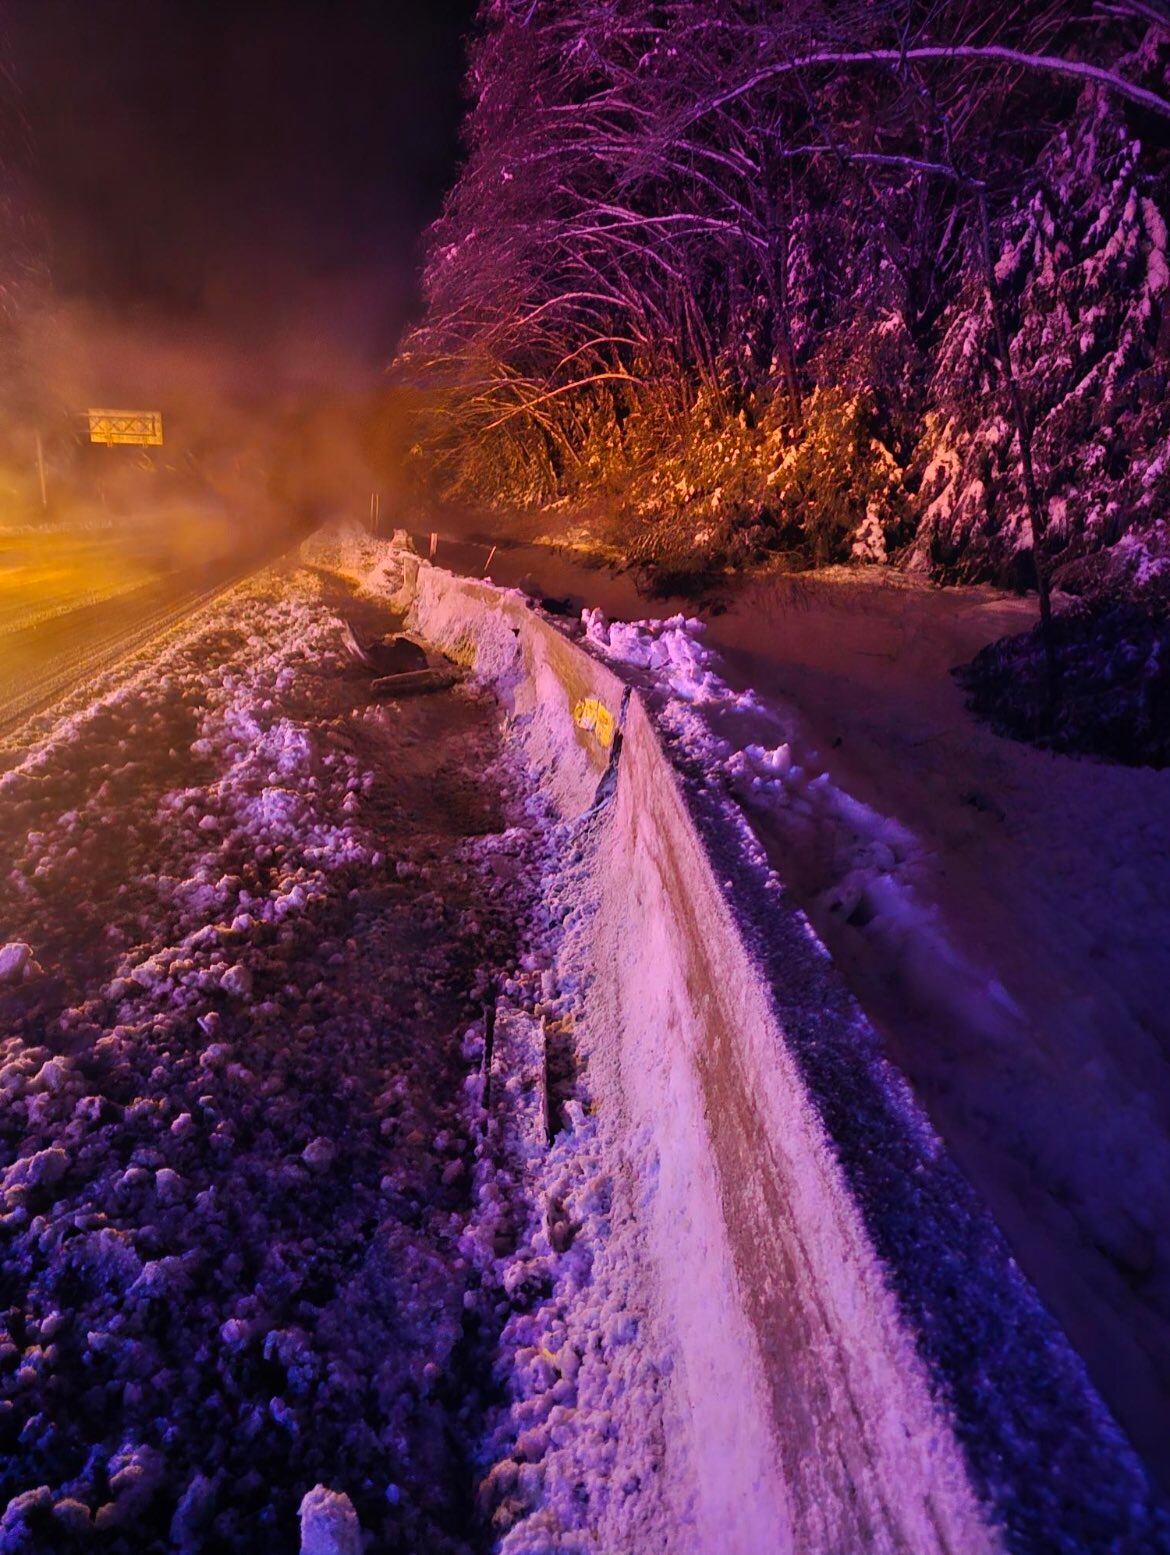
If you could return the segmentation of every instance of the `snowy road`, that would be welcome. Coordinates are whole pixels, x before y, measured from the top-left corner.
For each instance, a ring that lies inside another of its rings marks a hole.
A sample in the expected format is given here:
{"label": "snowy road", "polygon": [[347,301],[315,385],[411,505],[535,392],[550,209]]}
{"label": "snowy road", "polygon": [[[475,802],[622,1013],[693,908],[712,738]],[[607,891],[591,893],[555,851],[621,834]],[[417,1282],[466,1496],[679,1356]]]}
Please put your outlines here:
{"label": "snowy road", "polygon": [[[299,1500],[319,1482],[348,1497],[382,1550],[477,1550],[523,1515],[543,1451],[570,1461],[583,1426],[528,1448],[519,1481],[511,1446],[589,1388],[612,1385],[600,1339],[570,1341],[598,1323],[543,1271],[555,1225],[527,1197],[524,1148],[480,1109],[485,998],[498,1001],[498,1029],[530,1017],[551,976],[525,936],[553,932],[569,908],[538,910],[539,854],[552,835],[504,757],[494,701],[471,692],[378,705],[341,653],[341,611],[362,630],[385,629],[387,618],[306,572],[254,578],[133,675],[109,681],[91,707],[67,720],[0,780],[4,867],[0,937],[32,948],[27,980],[0,990],[0,1142],[3,1261],[0,1313],[0,1550],[201,1550],[295,1551]],[[604,1238],[612,1193],[599,1197],[589,1132],[554,1153],[559,1216],[588,1188],[596,1200],[576,1214],[565,1278],[575,1289]],[[601,1515],[568,1486],[567,1501],[584,1518]]]}
{"label": "snowy road", "polygon": [[170,576],[93,603],[54,612],[27,625],[0,630],[0,742],[15,735],[29,718],[50,707],[135,651],[148,646],[225,593],[258,565],[255,557],[222,560],[194,573]]}

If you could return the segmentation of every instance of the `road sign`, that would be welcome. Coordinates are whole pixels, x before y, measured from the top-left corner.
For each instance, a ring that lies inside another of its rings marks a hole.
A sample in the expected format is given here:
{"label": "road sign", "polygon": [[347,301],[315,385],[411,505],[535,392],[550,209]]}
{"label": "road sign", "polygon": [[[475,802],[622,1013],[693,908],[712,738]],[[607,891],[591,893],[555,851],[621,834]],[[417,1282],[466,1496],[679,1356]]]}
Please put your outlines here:
{"label": "road sign", "polygon": [[141,411],[91,409],[87,410],[90,443],[112,445],[161,446],[163,442],[162,412],[158,411]]}

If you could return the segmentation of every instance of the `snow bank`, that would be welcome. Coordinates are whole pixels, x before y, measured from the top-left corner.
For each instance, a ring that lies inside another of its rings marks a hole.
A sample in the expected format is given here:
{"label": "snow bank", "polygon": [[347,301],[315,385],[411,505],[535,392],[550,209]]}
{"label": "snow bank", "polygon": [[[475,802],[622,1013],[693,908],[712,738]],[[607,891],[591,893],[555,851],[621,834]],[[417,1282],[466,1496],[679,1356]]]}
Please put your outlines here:
{"label": "snow bank", "polygon": [[21,978],[0,984],[0,1226],[6,1299],[0,1317],[0,1552],[25,1555],[98,1547],[109,1552],[297,1549],[297,1507],[305,1552],[344,1555],[366,1548],[465,1551],[472,1490],[465,1460],[480,1433],[478,1333],[492,1337],[505,1315],[477,1308],[460,1245],[468,1222],[467,1166],[474,1149],[460,1040],[491,976],[520,952],[528,909],[527,879],[510,794],[528,787],[502,751],[491,697],[422,698],[390,713],[346,667],[343,620],[305,573],[254,579],[0,777],[0,942]]}
{"label": "snow bank", "polygon": [[[458,579],[411,556],[393,578],[415,627],[497,689],[518,738],[563,815],[598,816],[591,955],[594,973],[581,1041],[593,1047],[602,1109],[617,1117],[655,1288],[656,1321],[672,1333],[669,1472],[694,1486],[693,1548],[705,1550],[913,1551],[1162,1547],[1167,1535],[1143,1471],[1088,1383],[1082,1366],[1015,1266],[1007,1245],[954,1168],[806,920],[768,869],[733,795],[735,785],[775,787],[777,800],[811,802],[784,749],[749,748],[729,763],[727,747],[695,736],[695,707],[732,697],[690,623],[680,620],[618,628],[586,618],[587,649],[571,642],[518,594]],[[645,697],[646,676],[658,676],[663,697]]]}
{"label": "snow bank", "polygon": [[715,666],[717,657],[701,640],[705,630],[705,622],[678,614],[665,620],[610,623],[599,609],[586,609],[581,616],[587,641],[595,645],[608,657],[626,664],[656,671],[673,694],[685,702],[693,704],[729,703],[737,707],[750,706],[753,700],[750,692],[734,693],[718,674]]}

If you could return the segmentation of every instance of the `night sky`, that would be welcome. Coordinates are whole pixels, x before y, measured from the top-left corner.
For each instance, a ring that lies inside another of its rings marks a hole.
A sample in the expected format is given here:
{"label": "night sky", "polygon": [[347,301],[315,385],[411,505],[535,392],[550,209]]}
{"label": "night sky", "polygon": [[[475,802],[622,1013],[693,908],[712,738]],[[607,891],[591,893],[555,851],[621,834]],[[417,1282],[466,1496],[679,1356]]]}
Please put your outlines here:
{"label": "night sky", "polygon": [[469,0],[343,0],[232,0],[18,0],[3,10],[3,37],[33,134],[32,196],[45,221],[53,283],[59,295],[130,317],[205,324],[210,331],[242,339],[307,316],[364,353],[385,360],[404,321],[416,307],[419,240],[455,174]]}

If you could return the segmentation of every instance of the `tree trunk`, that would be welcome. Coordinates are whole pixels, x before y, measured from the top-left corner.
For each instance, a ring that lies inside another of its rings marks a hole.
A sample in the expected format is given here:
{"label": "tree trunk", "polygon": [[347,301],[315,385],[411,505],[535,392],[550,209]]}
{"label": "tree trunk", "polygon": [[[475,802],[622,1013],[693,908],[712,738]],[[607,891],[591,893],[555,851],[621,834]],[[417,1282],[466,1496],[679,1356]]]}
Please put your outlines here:
{"label": "tree trunk", "polygon": [[794,438],[798,435],[803,419],[803,406],[796,366],[791,320],[791,307],[788,275],[790,256],[789,211],[784,208],[776,190],[777,171],[773,166],[767,174],[768,265],[767,281],[769,300],[774,316],[774,343],[779,359],[789,407],[791,426],[790,435]]}
{"label": "tree trunk", "polygon": [[1031,535],[1033,559],[1039,601],[1041,632],[1045,656],[1050,704],[1054,708],[1057,700],[1059,680],[1056,647],[1053,631],[1047,559],[1044,553],[1046,520],[1035,477],[1031,429],[1021,388],[1013,368],[1007,331],[998,295],[992,253],[990,224],[985,189],[976,190],[980,227],[980,237],[985,289],[1006,384],[1019,448],[1020,466]]}

